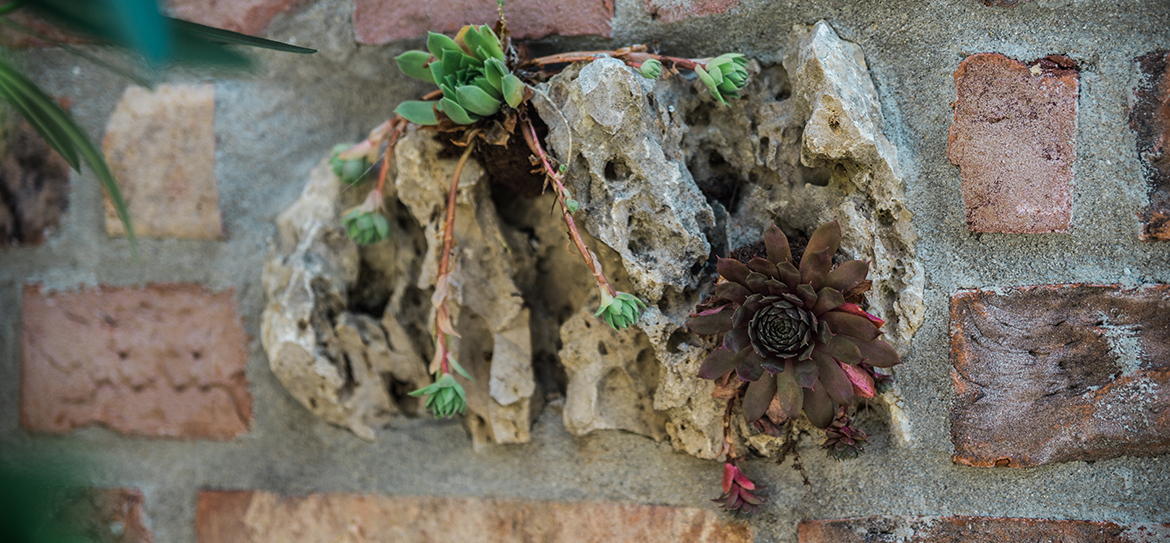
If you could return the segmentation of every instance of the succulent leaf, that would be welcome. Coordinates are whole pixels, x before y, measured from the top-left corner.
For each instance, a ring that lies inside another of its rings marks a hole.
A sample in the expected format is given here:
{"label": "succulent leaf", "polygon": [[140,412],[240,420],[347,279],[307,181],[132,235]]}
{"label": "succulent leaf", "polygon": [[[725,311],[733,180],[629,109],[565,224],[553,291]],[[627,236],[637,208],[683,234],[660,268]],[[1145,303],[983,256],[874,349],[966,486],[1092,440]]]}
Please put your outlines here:
{"label": "succulent leaf", "polygon": [[705,379],[716,379],[726,374],[734,369],[740,362],[735,353],[723,348],[718,348],[706,357],[701,364],[698,374],[699,377]]}
{"label": "succulent leaf", "polygon": [[427,49],[433,56],[439,59],[443,59],[446,51],[453,51],[462,54],[462,49],[454,39],[442,34],[433,32],[428,32]]}
{"label": "succulent leaf", "polygon": [[760,419],[765,413],[772,400],[776,393],[776,382],[774,379],[762,378],[749,383],[747,390],[743,398],[743,408],[745,420],[750,423]]}
{"label": "succulent leaf", "polygon": [[426,65],[432,58],[430,53],[422,51],[408,51],[394,58],[400,70],[405,74],[416,79],[431,83],[435,83],[431,70]]}
{"label": "succulent leaf", "polygon": [[518,107],[523,100],[525,95],[525,85],[518,77],[512,74],[508,74],[503,77],[501,82],[502,88],[502,93],[508,105],[514,108]]}
{"label": "succulent leaf", "polygon": [[434,108],[436,101],[404,101],[395,108],[394,112],[409,121],[421,125],[437,125],[439,121],[436,116]]}
{"label": "succulent leaf", "polygon": [[827,394],[823,386],[815,386],[812,388],[803,388],[803,409],[812,424],[819,428],[826,428],[832,422],[835,410],[832,401]]}
{"label": "succulent leaf", "polygon": [[784,372],[776,374],[775,378],[777,385],[777,395],[782,409],[788,417],[794,419],[798,417],[802,408],[803,396],[800,385],[796,380],[794,373],[792,362],[787,362]]}
{"label": "succulent leaf", "polygon": [[841,264],[828,274],[823,284],[823,286],[835,289],[841,292],[847,292],[855,288],[863,282],[868,272],[869,263],[865,261],[855,260],[851,260]]}
{"label": "succulent leaf", "polygon": [[475,85],[466,85],[456,88],[456,94],[458,103],[466,110],[472,113],[484,116],[489,116],[497,112],[500,108],[501,102],[493,97],[484,90]]}
{"label": "succulent leaf", "polygon": [[436,107],[455,123],[463,125],[472,124],[480,119],[479,117],[470,115],[467,111],[454,100],[444,97]]}

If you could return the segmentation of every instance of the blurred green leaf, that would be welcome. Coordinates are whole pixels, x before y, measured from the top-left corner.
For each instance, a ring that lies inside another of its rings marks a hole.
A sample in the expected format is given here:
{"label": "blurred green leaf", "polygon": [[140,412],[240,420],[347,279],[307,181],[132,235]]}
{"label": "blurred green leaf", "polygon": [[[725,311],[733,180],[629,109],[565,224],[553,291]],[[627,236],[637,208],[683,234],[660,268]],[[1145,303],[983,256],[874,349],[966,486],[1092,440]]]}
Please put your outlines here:
{"label": "blurred green leaf", "polygon": [[124,226],[133,253],[137,255],[137,240],[127,207],[120,190],[102,154],[70,116],[51,98],[13,67],[0,60],[0,92],[34,127],[39,122],[44,123],[44,129],[53,133],[53,138],[46,137],[46,141],[66,159],[73,157],[72,166],[79,171],[78,155],[92,168],[112,200],[116,211]]}
{"label": "blurred green leaf", "polygon": [[397,106],[394,112],[411,122],[422,125],[436,125],[439,123],[434,110],[435,101],[404,101]]}
{"label": "blurred green leaf", "polygon": [[175,28],[176,32],[201,37],[212,42],[234,45],[241,45],[283,52],[298,54],[310,54],[317,53],[316,49],[306,48],[271,40],[251,36],[186,21],[169,18],[164,18]]}

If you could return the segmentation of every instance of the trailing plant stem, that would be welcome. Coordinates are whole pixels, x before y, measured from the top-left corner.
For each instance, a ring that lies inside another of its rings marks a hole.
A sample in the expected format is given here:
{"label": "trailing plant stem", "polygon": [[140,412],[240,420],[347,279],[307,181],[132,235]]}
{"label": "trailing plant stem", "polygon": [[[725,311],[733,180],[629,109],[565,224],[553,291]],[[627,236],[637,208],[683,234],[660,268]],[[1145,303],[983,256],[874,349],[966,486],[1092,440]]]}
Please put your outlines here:
{"label": "trailing plant stem", "polygon": [[594,254],[586,246],[568,209],[565,195],[567,191],[561,181],[561,174],[552,168],[535,132],[534,128],[530,120],[525,120],[524,127],[524,137],[531,151],[537,155],[546,174],[553,184],[560,207],[571,238],[589,269],[594,276],[600,288],[608,292],[610,296],[618,296],[616,292],[605,277],[603,271]]}
{"label": "trailing plant stem", "polygon": [[[450,274],[450,257],[454,242],[454,225],[458,182],[462,171],[474,148],[475,140],[471,139],[455,168],[449,190],[443,236],[443,247],[436,279],[437,286]],[[447,307],[447,296],[444,295],[439,307],[436,308],[436,343],[437,357],[440,361],[442,373],[450,373],[448,357],[446,333],[441,325],[442,319],[449,316],[449,311]]]}
{"label": "trailing plant stem", "polygon": [[532,59],[529,63],[541,67],[551,64],[578,62],[588,62],[602,56],[606,56],[620,59],[637,68],[646,60],[655,59],[682,69],[691,70],[710,59],[690,59],[653,54],[634,48],[623,48],[618,50],[608,51],[586,51],[565,53]]}

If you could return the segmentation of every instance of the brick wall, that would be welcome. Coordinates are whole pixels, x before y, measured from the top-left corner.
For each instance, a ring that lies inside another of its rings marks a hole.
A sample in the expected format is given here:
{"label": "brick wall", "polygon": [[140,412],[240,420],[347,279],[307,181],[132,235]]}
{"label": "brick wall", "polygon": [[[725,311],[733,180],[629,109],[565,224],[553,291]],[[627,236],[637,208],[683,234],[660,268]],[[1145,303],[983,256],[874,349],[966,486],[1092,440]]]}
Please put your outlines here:
{"label": "brick wall", "polygon": [[35,208],[55,218],[0,252],[0,463],[67,456],[87,466],[81,489],[65,498],[57,514],[77,520],[94,541],[260,542],[357,541],[1170,541],[1170,245],[1170,158],[1170,5],[1157,2],[1067,7],[1038,2],[956,0],[869,4],[675,0],[509,1],[513,34],[546,48],[655,41],[664,49],[699,56],[734,50],[775,63],[788,27],[823,19],[865,51],[904,168],[927,281],[927,320],[898,368],[891,416],[883,410],[859,418],[874,442],[858,461],[832,462],[807,435],[798,447],[811,488],[789,462],[749,461],[747,471],[770,487],[773,502],[753,521],[721,516],[706,500],[718,494],[719,466],[676,453],[648,439],[613,431],[575,439],[562,428],[555,400],[536,421],[531,445],[473,447],[459,423],[400,418],[372,444],[311,417],[276,381],[259,346],[260,270],[276,216],[300,191],[310,169],[334,143],[358,138],[421,88],[392,74],[391,57],[418,44],[428,28],[451,33],[464,23],[490,21],[493,2],[178,0],[168,3],[178,16],[323,49],[314,57],[265,56],[264,76],[242,79],[186,73],[152,90],[138,88],[53,48],[26,52],[25,65],[102,142],[143,238],[137,261],[91,174],[73,175],[67,191],[44,175],[48,150],[29,147],[32,158],[5,161],[0,172],[0,228]]}

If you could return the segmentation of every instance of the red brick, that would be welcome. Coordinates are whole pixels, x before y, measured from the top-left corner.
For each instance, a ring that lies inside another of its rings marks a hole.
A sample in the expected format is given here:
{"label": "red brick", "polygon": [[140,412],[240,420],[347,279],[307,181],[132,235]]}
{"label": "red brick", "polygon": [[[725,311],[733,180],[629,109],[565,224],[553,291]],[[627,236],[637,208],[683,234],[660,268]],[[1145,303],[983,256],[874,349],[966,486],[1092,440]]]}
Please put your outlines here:
{"label": "red brick", "polygon": [[[476,0],[440,0],[430,1],[404,0],[356,0],[354,14],[355,39],[361,44],[383,44],[397,40],[425,36],[429,30],[452,35],[466,24],[494,24],[497,19],[497,6],[495,2]],[[505,3],[508,27],[514,38],[538,38],[553,34],[565,36],[578,35],[596,35],[610,37],[614,7],[613,0],[587,0],[568,2],[548,0],[516,0]]]}
{"label": "red brick", "polygon": [[25,285],[22,307],[20,404],[22,424],[32,432],[62,433],[91,424],[101,424],[127,435],[228,440],[246,431],[252,419],[252,402],[243,369],[249,356],[247,336],[236,313],[233,291],[211,292],[197,285],[168,284],[137,288],[104,287],[77,291],[46,293],[37,285]]}
{"label": "red brick", "polygon": [[134,488],[86,489],[71,490],[65,497],[50,525],[61,527],[66,526],[71,535],[82,536],[83,540],[90,543],[153,543],[155,537],[147,525],[143,509],[144,497],[140,490]]}
{"label": "red brick", "polygon": [[982,53],[970,56],[961,62],[954,75],[957,93],[947,155],[951,162],[960,167],[962,192],[965,204],[968,229],[977,232],[1030,233],[1067,232],[1071,220],[1073,171],[1076,152],[1078,73],[1069,59],[1054,55],[1026,64],[998,54]]}
{"label": "red brick", "polygon": [[979,467],[1003,466],[1022,467],[1076,460],[1088,461],[1123,456],[1152,456],[1170,452],[1170,298],[1170,285],[1124,289],[1118,286],[1086,285],[1055,285],[998,289],[958,291],[952,298],[950,328],[954,401],[951,412],[954,462]]}
{"label": "red brick", "polygon": [[6,123],[2,133],[4,153],[0,158],[0,248],[10,244],[33,245],[42,243],[50,232],[55,230],[68,205],[70,167],[23,118],[13,115],[13,122]]}
{"label": "red brick", "polygon": [[1140,236],[1141,240],[1170,240],[1170,51],[1157,51],[1134,59],[1142,74],[1141,81],[1135,90],[1133,104],[1129,116],[1129,125],[1136,134],[1138,155],[1142,163],[1144,176],[1148,182],[1149,205],[1139,216],[1144,226]]}
{"label": "red brick", "polygon": [[664,23],[670,23],[693,17],[701,17],[725,13],[739,5],[739,0],[645,0],[644,11],[657,21]]}
{"label": "red brick", "polygon": [[[107,124],[102,147],[119,182],[138,236],[214,240],[223,238],[216,173],[215,100],[214,85],[159,85],[153,91],[135,86],[127,87]],[[106,226],[109,235],[125,235],[124,228],[108,197],[106,203]]]}
{"label": "red brick", "polygon": [[750,528],[723,519],[715,510],[629,504],[536,502],[485,498],[422,497],[343,494],[315,494],[287,498],[264,492],[229,492],[201,491],[196,511],[196,530],[198,543],[330,543],[336,541],[394,541],[398,543],[529,541],[556,541],[561,543],[631,541],[641,543],[710,542],[731,543],[752,541]]}
{"label": "red brick", "polygon": [[297,0],[166,0],[166,5],[171,16],[188,21],[251,35],[260,35],[276,15],[288,10],[295,4]]}
{"label": "red brick", "polygon": [[799,543],[987,543],[1057,541],[1064,543],[1149,543],[1170,541],[1170,524],[1140,523],[1124,525],[1098,521],[953,516],[949,517],[875,517],[848,519],[802,521],[798,528]]}

